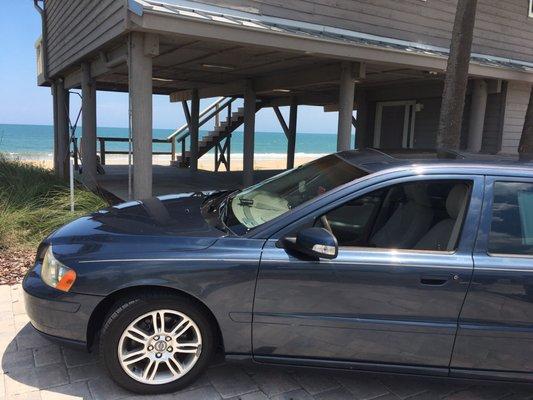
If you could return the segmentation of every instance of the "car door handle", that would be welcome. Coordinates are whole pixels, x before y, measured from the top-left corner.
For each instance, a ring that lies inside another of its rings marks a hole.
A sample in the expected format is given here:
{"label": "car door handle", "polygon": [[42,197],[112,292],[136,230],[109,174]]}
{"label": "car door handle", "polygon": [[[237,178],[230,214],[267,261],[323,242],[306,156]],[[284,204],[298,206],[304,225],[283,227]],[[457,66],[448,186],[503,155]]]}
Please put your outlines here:
{"label": "car door handle", "polygon": [[420,283],[424,285],[433,286],[441,286],[446,284],[452,277],[444,276],[422,276],[420,279]]}

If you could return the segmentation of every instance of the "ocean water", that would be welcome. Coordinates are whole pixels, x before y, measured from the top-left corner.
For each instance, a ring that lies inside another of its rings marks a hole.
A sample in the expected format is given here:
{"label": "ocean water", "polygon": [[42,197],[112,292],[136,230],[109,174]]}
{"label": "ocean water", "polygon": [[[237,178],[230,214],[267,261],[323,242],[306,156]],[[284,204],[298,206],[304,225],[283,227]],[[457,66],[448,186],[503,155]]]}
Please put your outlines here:
{"label": "ocean water", "polygon": [[[16,157],[46,158],[51,157],[53,150],[53,127],[46,125],[26,125],[0,124],[0,152]],[[336,148],[336,135],[327,133],[303,133],[297,132],[296,153],[305,154],[322,154],[334,152]],[[287,140],[283,132],[256,132],[255,139],[255,154],[286,154]],[[113,128],[99,127],[97,136],[116,137],[128,137],[128,128]],[[231,154],[242,154],[243,142],[243,132],[234,132],[231,143]],[[128,150],[128,143],[117,143],[107,142],[105,147],[109,150]],[[153,138],[165,138],[173,131],[170,129],[154,129]],[[154,144],[153,151],[170,151],[170,144]],[[76,136],[81,135],[81,128],[77,128]],[[208,132],[201,132],[201,137]],[[177,151],[181,151],[178,146]],[[354,139],[352,136],[352,144]]]}

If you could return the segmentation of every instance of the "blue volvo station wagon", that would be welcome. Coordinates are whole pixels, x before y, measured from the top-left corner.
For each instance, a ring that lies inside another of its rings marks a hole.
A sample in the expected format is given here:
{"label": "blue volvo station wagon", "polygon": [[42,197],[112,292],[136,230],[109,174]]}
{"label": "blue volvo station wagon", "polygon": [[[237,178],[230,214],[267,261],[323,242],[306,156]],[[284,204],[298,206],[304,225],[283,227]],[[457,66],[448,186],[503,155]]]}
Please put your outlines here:
{"label": "blue volvo station wagon", "polygon": [[39,246],[35,266],[23,280],[27,311],[34,328],[50,338],[91,351],[98,350],[112,378],[123,387],[139,393],[157,393],[177,390],[196,380],[217,352],[232,360],[251,360],[260,363],[427,374],[457,377],[533,380],[533,165],[491,156],[472,156],[450,152],[384,152],[371,150],[334,153],[243,190],[172,195],[121,204],[74,221],[55,232]]}

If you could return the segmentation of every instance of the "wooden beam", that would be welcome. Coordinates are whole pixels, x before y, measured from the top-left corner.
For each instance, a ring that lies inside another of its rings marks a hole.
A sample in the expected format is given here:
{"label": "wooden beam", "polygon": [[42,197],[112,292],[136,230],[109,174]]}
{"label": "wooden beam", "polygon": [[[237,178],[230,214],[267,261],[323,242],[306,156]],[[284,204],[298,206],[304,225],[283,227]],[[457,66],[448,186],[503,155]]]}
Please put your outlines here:
{"label": "wooden beam", "polygon": [[243,186],[246,187],[253,184],[254,156],[255,119],[256,109],[256,95],[252,81],[248,81],[245,88],[244,95],[244,127],[243,150]]}
{"label": "wooden beam", "polygon": [[199,124],[199,99],[198,92],[195,88],[192,93],[191,106],[191,111],[189,119],[190,147],[190,167],[191,171],[197,171],[198,167],[198,160]]}
{"label": "wooden beam", "polygon": [[298,101],[296,97],[293,97],[290,108],[289,123],[288,145],[287,148],[287,169],[291,169],[294,168],[296,138],[297,124]]}
{"label": "wooden beam", "polygon": [[[128,60],[128,55],[127,44],[125,44],[107,52],[100,52],[96,58],[85,61],[90,63],[90,74],[93,80],[103,75],[111,73],[125,66]],[[73,70],[65,76],[64,83],[66,89],[81,88],[82,78],[81,64],[80,67]]]}
{"label": "wooden beam", "polygon": [[[198,95],[200,99],[205,98],[218,97],[241,96],[245,89],[246,82],[244,80],[240,80],[220,85],[215,85],[207,87],[202,87],[198,88]],[[192,89],[188,90],[183,90],[174,92],[170,94],[170,101],[173,102],[186,101],[192,99]]]}
{"label": "wooden beam", "polygon": [[356,76],[355,73],[355,66],[351,63],[345,61],[342,65],[340,86],[339,89],[339,114],[338,121],[337,144],[337,151],[350,150],[350,145],[353,111],[354,107],[355,85]]}
{"label": "wooden beam", "polygon": [[145,54],[144,47],[144,33],[132,32],[130,36],[129,73],[129,96],[131,115],[131,125],[133,141],[133,197],[136,199],[143,199],[152,197],[152,123],[153,119],[152,112],[152,57]]}
{"label": "wooden beam", "polygon": [[90,64],[86,62],[82,64],[82,142],[81,149],[83,170],[82,168],[82,173],[85,184],[91,187],[96,187],[97,169],[96,149],[97,131],[96,98],[96,88],[95,83],[90,74]]}
{"label": "wooden beam", "polygon": [[[277,89],[288,90],[300,89],[305,87],[328,84],[338,84],[341,74],[341,63],[335,63],[302,70],[295,70],[285,73],[279,73],[264,76],[253,79],[253,85],[257,94],[271,93]],[[223,96],[223,97],[239,95],[243,92],[246,83],[242,80],[238,80],[227,84],[198,88],[199,98],[205,98]],[[192,90],[175,91],[170,96],[170,101],[174,102],[191,99]],[[365,73],[364,63],[351,63],[353,70],[354,79],[361,79]]]}
{"label": "wooden beam", "polygon": [[360,150],[365,148],[368,138],[368,131],[367,127],[368,121],[368,108],[367,93],[366,89],[360,87],[356,89],[357,118],[356,121],[356,134],[355,147]]}
{"label": "wooden beam", "polygon": [[62,179],[68,180],[69,176],[69,151],[70,147],[69,138],[69,93],[64,86],[64,81],[61,79],[56,82],[56,90],[57,112],[58,113],[57,120],[58,125],[57,128],[57,142],[56,167],[57,165],[56,174]]}
{"label": "wooden beam", "polygon": [[284,118],[280,111],[278,106],[273,106],[273,109],[287,138],[289,137],[289,127],[288,127]]}

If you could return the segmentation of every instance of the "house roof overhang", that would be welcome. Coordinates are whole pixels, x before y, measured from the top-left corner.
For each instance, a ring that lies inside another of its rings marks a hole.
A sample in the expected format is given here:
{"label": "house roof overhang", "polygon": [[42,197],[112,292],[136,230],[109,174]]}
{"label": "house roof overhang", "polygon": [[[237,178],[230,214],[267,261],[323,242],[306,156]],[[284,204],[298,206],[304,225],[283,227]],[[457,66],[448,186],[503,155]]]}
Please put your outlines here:
{"label": "house roof overhang", "polygon": [[[449,49],[326,26],[230,9],[203,4],[188,0],[168,0],[164,2],[151,0],[128,0],[132,28],[164,34],[173,34],[259,46],[285,51],[303,52],[308,55],[357,61],[393,64],[408,67],[445,71]],[[469,71],[470,75],[487,78],[533,82],[533,63],[482,54],[472,54]]]}

